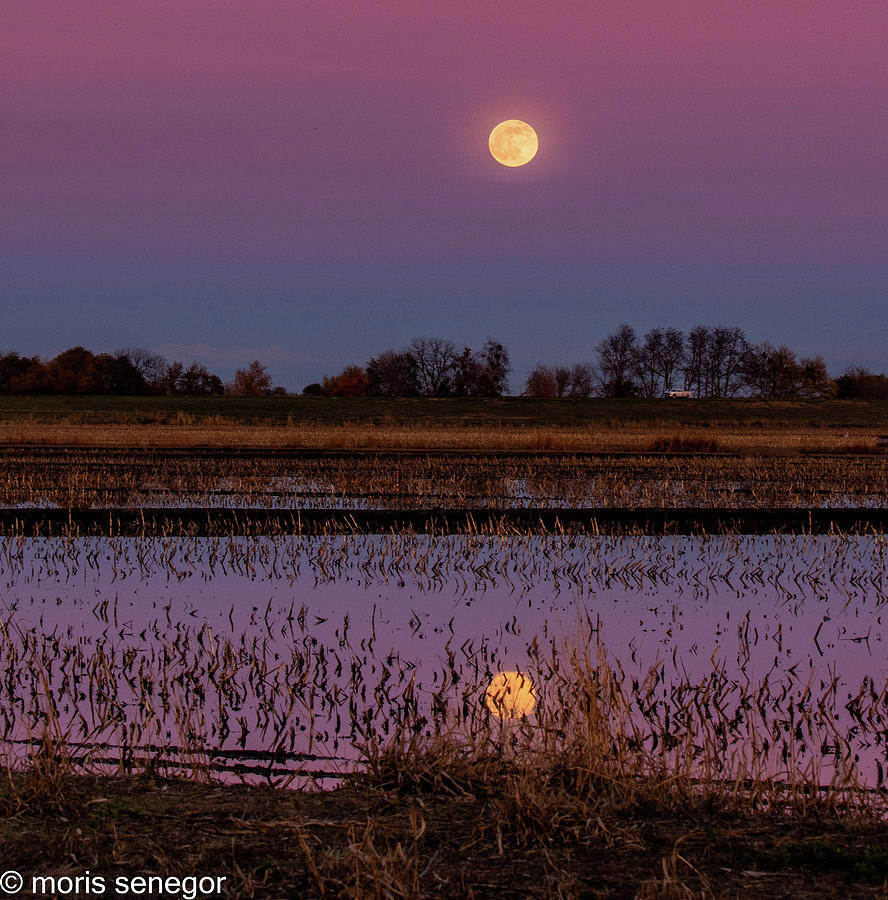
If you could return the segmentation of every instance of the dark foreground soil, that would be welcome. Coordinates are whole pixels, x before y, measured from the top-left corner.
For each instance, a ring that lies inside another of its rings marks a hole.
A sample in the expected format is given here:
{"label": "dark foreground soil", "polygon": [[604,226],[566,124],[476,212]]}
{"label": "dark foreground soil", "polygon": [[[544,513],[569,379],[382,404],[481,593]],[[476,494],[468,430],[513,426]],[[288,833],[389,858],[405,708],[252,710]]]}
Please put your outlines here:
{"label": "dark foreground soil", "polygon": [[[18,896],[113,897],[121,896],[298,898],[307,897],[566,897],[641,898],[776,897],[835,898],[888,896],[888,825],[830,818],[734,817],[682,814],[641,816],[638,810],[604,823],[599,819],[567,833],[542,827],[534,834],[487,824],[502,819],[502,806],[491,816],[490,800],[469,795],[407,795],[366,787],[347,787],[323,794],[258,787],[213,785],[151,777],[107,778],[73,777],[31,797],[18,775],[0,788],[0,870],[21,872],[25,884]],[[222,892],[188,893],[188,882],[133,882],[135,876],[184,879],[188,876],[223,877]],[[54,894],[52,882],[32,884],[35,875],[56,879]],[[79,875],[80,890],[69,889]]]}

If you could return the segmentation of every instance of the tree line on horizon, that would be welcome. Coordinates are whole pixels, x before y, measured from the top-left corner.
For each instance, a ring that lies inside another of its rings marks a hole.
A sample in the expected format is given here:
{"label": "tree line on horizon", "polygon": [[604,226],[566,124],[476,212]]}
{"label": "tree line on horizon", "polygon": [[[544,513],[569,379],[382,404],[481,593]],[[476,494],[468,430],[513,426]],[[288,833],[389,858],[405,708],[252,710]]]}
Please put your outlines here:
{"label": "tree line on horizon", "polygon": [[[855,365],[833,380],[820,356],[799,358],[787,345],[751,344],[740,328],[698,326],[685,334],[674,328],[656,327],[640,338],[632,327],[624,324],[594,347],[596,363],[537,364],[528,376],[521,396],[541,398],[631,397],[660,398],[671,390],[684,390],[699,398],[753,397],[766,399],[837,398],[888,400],[888,377]],[[112,353],[95,354],[78,345],[46,361],[12,352],[0,353],[0,394],[89,394],[187,396],[286,396],[284,388],[274,387],[267,369],[258,359],[236,370],[233,381],[226,383],[198,362],[169,361],[150,350],[131,347]],[[304,396],[499,397],[509,392],[510,353],[502,343],[489,339],[476,351],[440,338],[420,337],[401,350],[387,350],[370,359],[364,366],[352,365],[303,389]]]}
{"label": "tree line on horizon", "polygon": [[307,385],[302,392],[307,395],[347,396],[450,397],[498,397],[506,393],[511,365],[508,351],[501,343],[488,339],[477,352],[465,346],[461,349],[451,341],[440,338],[415,338],[408,347],[400,351],[387,350],[370,359],[366,366],[348,365],[336,376],[325,376],[321,382]]}
{"label": "tree line on horizon", "polygon": [[285,395],[283,388],[275,388],[266,368],[258,359],[236,372],[232,382],[224,383],[220,377],[208,371],[205,365],[195,362],[187,367],[179,360],[168,361],[163,356],[141,348],[128,348],[112,353],[95,354],[79,345],[66,350],[46,362],[38,356],[27,357],[14,352],[0,354],[0,394],[26,394],[151,395],[220,396],[225,394],[255,396]]}
{"label": "tree line on horizon", "polygon": [[[686,334],[672,327],[655,327],[640,338],[633,327],[624,323],[595,347],[596,363],[537,364],[528,377],[521,396],[541,398],[659,398],[674,390],[689,391],[693,397],[723,399],[745,397],[768,399],[792,399],[819,398],[888,399],[888,378],[859,367],[849,368],[842,376],[832,379],[821,356],[799,358],[788,346],[749,342],[741,328],[698,325]],[[360,396],[496,397],[506,394],[511,366],[508,350],[500,343],[489,339],[477,352],[440,338],[415,338],[405,350],[388,350],[370,359],[365,366],[349,365],[338,374],[306,386],[305,395]]]}

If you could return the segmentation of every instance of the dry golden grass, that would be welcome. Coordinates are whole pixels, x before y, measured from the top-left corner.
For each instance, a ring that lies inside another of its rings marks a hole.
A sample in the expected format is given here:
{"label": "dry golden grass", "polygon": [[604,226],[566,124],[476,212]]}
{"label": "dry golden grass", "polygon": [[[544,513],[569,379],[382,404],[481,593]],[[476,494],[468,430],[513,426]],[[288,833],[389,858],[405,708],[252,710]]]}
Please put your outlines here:
{"label": "dry golden grass", "polygon": [[455,426],[342,424],[246,425],[217,418],[207,421],[183,415],[176,424],[109,424],[43,423],[30,419],[0,421],[0,444],[53,446],[281,448],[378,450],[415,449],[510,451],[659,452],[687,448],[692,452],[708,451],[751,453],[786,452],[873,452],[883,428],[854,429],[853,434],[842,428],[812,428],[772,425],[723,427],[643,425],[618,425],[587,427]]}
{"label": "dry golden grass", "polygon": [[[420,795],[347,788],[323,794],[241,786],[208,785],[149,777],[101,778],[67,778],[63,806],[46,805],[35,799],[0,821],[0,833],[5,865],[28,874],[37,871],[56,877],[92,871],[113,885],[115,877],[139,874],[150,876],[208,872],[225,878],[224,896],[272,900],[283,898],[445,898],[449,900],[605,897],[632,900],[759,897],[846,900],[850,897],[882,898],[886,864],[883,825],[828,818],[702,816],[675,811],[668,816],[615,817],[596,825],[600,832],[588,840],[498,845],[495,827],[484,832],[478,827],[497,815],[490,800],[442,793]],[[0,782],[0,803],[8,787]]]}
{"label": "dry golden grass", "polygon": [[[658,708],[661,674],[655,667],[631,686],[600,644],[582,637],[543,652],[531,667],[535,681],[546,689],[546,704],[526,720],[501,720],[474,710],[460,716],[454,703],[449,715],[436,724],[437,734],[421,736],[410,718],[403,720],[388,741],[368,740],[363,746],[366,768],[362,777],[377,787],[414,793],[446,791],[490,797],[493,814],[484,828],[494,831],[497,844],[557,843],[567,841],[632,842],[632,833],[617,834],[605,824],[617,813],[671,815],[678,810],[729,814],[812,815],[885,818],[884,796],[865,787],[852,754],[836,754],[830,775],[815,750],[807,760],[794,746],[782,762],[780,775],[773,773],[775,753],[767,747],[781,704],[756,712],[750,708],[767,693],[765,682],[754,685],[735,707],[727,698],[731,680],[716,668],[710,677],[670,692],[678,699],[672,712],[643,723],[637,711]],[[824,701],[797,726],[812,748],[847,742],[836,730],[828,702]],[[727,722],[735,737],[724,740]]]}

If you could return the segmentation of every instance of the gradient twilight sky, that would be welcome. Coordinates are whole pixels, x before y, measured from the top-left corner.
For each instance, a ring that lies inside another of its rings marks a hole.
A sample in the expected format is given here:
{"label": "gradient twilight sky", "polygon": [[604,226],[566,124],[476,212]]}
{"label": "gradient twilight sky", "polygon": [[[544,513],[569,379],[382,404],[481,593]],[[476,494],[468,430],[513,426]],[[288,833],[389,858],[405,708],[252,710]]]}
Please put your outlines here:
{"label": "gradient twilight sky", "polygon": [[[196,357],[225,378],[256,356],[267,363],[275,381],[292,390],[423,334],[474,346],[493,336],[512,350],[515,390],[534,363],[592,361],[596,342],[624,321],[642,333],[656,325],[739,324],[751,339],[788,343],[802,355],[821,353],[836,374],[851,362],[888,370],[888,6],[884,0],[557,0],[553,3],[401,0],[143,0],[30,0],[0,5],[0,349],[50,356],[77,343],[99,352],[137,344],[189,362]],[[527,120],[540,133],[540,154],[524,169],[501,168],[486,151],[489,130],[507,117]]]}

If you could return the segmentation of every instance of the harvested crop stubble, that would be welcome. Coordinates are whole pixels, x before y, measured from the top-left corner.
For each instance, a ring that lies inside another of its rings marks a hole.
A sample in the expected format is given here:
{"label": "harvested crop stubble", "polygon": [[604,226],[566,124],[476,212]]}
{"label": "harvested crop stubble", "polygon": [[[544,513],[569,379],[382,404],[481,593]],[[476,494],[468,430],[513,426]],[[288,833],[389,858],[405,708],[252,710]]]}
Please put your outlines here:
{"label": "harvested crop stubble", "polygon": [[598,456],[555,452],[525,455],[519,453],[477,454],[441,452],[401,453],[386,451],[324,453],[151,450],[22,448],[0,450],[0,506],[77,508],[246,507],[277,509],[399,509],[644,507],[795,508],[888,507],[888,455],[654,455],[650,454]]}

